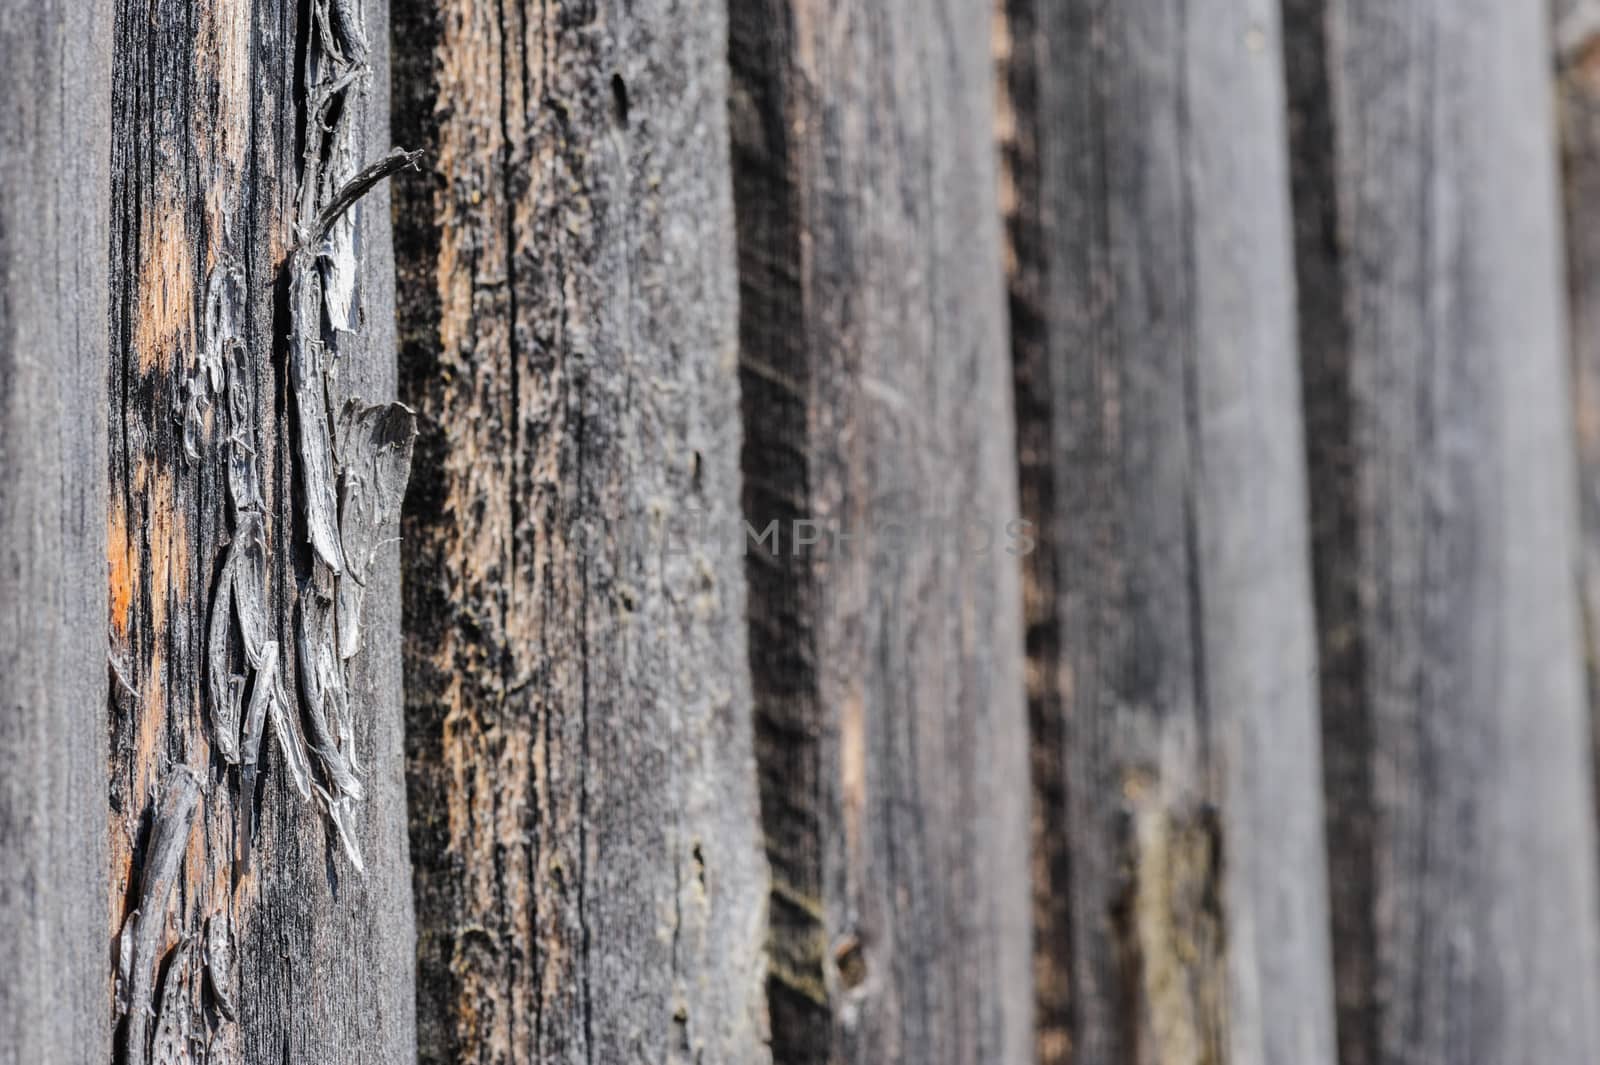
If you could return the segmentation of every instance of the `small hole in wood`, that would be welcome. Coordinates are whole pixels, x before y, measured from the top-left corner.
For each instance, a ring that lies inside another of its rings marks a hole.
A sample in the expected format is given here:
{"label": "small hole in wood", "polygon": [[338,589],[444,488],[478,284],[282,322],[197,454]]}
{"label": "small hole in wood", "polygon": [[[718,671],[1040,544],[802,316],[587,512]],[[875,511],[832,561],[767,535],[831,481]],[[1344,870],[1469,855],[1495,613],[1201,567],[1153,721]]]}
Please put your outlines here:
{"label": "small hole in wood", "polygon": [[847,990],[853,990],[865,982],[867,974],[867,965],[864,950],[859,940],[853,936],[846,936],[834,946],[834,960],[842,986]]}
{"label": "small hole in wood", "polygon": [[627,128],[629,121],[630,104],[627,85],[620,74],[614,74],[611,80],[611,86],[613,101],[613,116],[620,127]]}

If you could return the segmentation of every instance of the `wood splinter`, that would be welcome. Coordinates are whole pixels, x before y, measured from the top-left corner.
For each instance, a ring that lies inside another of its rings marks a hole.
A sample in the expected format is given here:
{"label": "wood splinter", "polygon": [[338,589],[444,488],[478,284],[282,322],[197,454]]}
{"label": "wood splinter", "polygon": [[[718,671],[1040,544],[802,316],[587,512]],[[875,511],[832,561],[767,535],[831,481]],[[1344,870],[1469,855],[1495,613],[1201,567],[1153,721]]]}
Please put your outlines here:
{"label": "wood splinter", "polygon": [[123,1060],[127,1065],[142,1065],[149,1060],[150,1023],[154,1016],[153,988],[159,961],[167,910],[194,822],[200,796],[200,782],[194,771],[185,766],[176,768],[167,778],[160,808],[155,815],[140,881],[139,905],[125,920],[119,943],[118,1005],[128,1015]]}

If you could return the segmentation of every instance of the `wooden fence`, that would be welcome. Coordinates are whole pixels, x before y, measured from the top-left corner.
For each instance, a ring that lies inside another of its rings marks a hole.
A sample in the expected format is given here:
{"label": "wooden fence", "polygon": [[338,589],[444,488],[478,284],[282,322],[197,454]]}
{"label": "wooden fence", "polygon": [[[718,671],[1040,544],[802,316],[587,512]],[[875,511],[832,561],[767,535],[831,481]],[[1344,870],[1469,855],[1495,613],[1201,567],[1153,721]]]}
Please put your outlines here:
{"label": "wooden fence", "polygon": [[1577,0],[1101,0],[0,0],[0,1065],[391,1065],[396,1062],[741,1065],[1593,1065],[1600,1060],[1600,886],[1593,742],[1600,631],[1600,4]]}

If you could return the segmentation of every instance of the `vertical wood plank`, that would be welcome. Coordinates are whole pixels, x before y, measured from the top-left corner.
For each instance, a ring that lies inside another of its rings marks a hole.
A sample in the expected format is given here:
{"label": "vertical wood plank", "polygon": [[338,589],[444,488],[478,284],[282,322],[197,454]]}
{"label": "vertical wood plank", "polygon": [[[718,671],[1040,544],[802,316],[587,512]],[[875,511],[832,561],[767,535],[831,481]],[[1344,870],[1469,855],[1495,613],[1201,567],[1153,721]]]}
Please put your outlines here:
{"label": "vertical wood plank", "polygon": [[1347,1064],[1597,1060],[1597,929],[1594,825],[1576,591],[1575,501],[1546,13],[1542,5],[1481,2],[1395,5],[1362,0],[1292,0],[1287,4],[1296,144],[1303,352],[1310,437],[1342,1060]]}
{"label": "vertical wood plank", "polygon": [[105,962],[107,892],[104,787],[106,702],[104,401],[110,83],[109,4],[94,0],[8,0],[0,5],[0,199],[0,958],[0,1061],[8,1065],[67,1065],[108,1059],[110,974]]}
{"label": "vertical wood plank", "polygon": [[1027,758],[1017,565],[1005,527],[1018,517],[993,145],[989,11],[971,3],[737,1],[732,5],[733,131],[740,259],[745,515],[757,537],[776,521],[775,540],[749,544],[750,624],[763,821],[773,873],[770,1000],[775,1061],[1019,1064],[1032,1058],[1027,869]]}
{"label": "vertical wood plank", "polygon": [[421,1056],[427,1062],[660,1061],[759,1062],[765,1059],[763,982],[766,874],[758,837],[740,558],[692,534],[738,520],[738,428],[731,192],[727,164],[725,9],[718,0],[477,4],[463,0],[397,3],[396,123],[401,139],[428,149],[427,182],[399,188],[403,392],[423,416],[416,485],[405,519],[408,747],[419,922]]}
{"label": "vertical wood plank", "polygon": [[1005,0],[999,41],[1013,339],[1024,509],[1040,528],[1040,550],[1027,559],[1027,605],[1033,735],[1041,1062],[1331,1062],[1334,1055],[1311,605],[1278,12],[1264,0],[1118,4]]}
{"label": "vertical wood plank", "polygon": [[[112,149],[110,440],[111,651],[116,673],[111,719],[111,961],[119,970],[117,1059],[127,1065],[166,1060],[396,1062],[414,1057],[413,940],[400,733],[397,549],[381,515],[371,565],[354,540],[354,526],[375,510],[360,440],[345,434],[321,450],[304,443],[331,428],[346,399],[375,404],[394,394],[393,282],[387,204],[381,192],[360,202],[321,240],[314,219],[358,166],[387,153],[387,3],[345,3],[129,1],[117,4]],[[309,501],[340,493],[345,576],[364,587],[363,637],[342,612],[343,632],[312,627],[336,580],[317,553]],[[312,96],[342,75],[336,108],[316,116]],[[351,319],[336,310],[350,268],[356,275]],[[342,636],[353,657],[332,648],[322,671],[304,668]],[[408,447],[401,411],[394,446]],[[387,473],[403,491],[404,463]]]}

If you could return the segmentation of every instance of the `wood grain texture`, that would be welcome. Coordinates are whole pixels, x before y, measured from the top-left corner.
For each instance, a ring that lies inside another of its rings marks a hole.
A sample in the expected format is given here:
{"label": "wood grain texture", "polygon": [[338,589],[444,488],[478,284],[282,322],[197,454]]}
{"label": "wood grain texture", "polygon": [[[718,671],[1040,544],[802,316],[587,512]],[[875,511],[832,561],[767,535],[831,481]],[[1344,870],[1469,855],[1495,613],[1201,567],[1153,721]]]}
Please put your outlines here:
{"label": "wood grain texture", "polygon": [[775,521],[778,541],[749,545],[750,629],[764,828],[773,874],[771,1013],[775,1061],[1018,1064],[1033,1056],[1027,864],[1027,750],[1017,563],[1004,527],[1018,516],[992,125],[993,85],[987,9],[970,3],[737,0],[732,6],[734,164],[740,258],[745,516],[757,535]]}
{"label": "wood grain texture", "polygon": [[1363,0],[1293,0],[1287,5],[1298,171],[1295,176],[1305,389],[1310,435],[1341,1053],[1345,1065],[1596,1061],[1597,950],[1594,824],[1576,592],[1576,515],[1546,13],[1541,5],[1474,2],[1395,5]]}
{"label": "wood grain texture", "polygon": [[766,1059],[763,986],[767,874],[758,838],[741,558],[691,533],[699,519],[718,529],[738,520],[738,423],[731,197],[727,167],[725,9],[713,0],[477,4],[463,0],[397,4],[396,123],[404,140],[429,150],[427,185],[400,190],[403,394],[423,415],[413,496],[405,519],[408,742],[419,933],[421,1054],[424,1062],[759,1062]]}
{"label": "wood grain texture", "polygon": [[0,5],[0,194],[0,958],[0,1063],[7,1065],[77,1065],[108,1060],[111,975],[105,964],[107,893],[104,790],[106,700],[104,382],[110,89],[109,4],[94,0],[7,0]]}
{"label": "wood grain texture", "polygon": [[1334,1054],[1309,558],[1294,318],[1287,166],[1276,5],[1260,0],[1119,4],[1006,0],[998,42],[1004,97],[1000,108],[1023,501],[1042,543],[1026,567],[1033,743],[1041,1063],[1332,1062]]}
{"label": "wood grain texture", "polygon": [[[414,1057],[413,939],[402,768],[397,551],[391,543],[366,584],[367,647],[353,662],[348,696],[367,796],[355,834],[366,857],[365,876],[353,867],[317,806],[296,792],[285,756],[305,728],[295,652],[295,612],[314,566],[305,518],[305,471],[294,456],[298,412],[289,381],[288,267],[294,247],[312,5],[221,0],[200,4],[128,1],[117,8],[113,121],[110,572],[112,658],[117,677],[111,715],[111,907],[108,937],[127,959],[117,1043],[119,1061],[396,1062]],[[381,192],[356,208],[361,322],[339,340],[339,394],[380,400],[394,389],[393,281],[386,203]],[[362,161],[387,152],[386,5],[363,0],[373,73],[347,97],[348,127]],[[221,665],[253,676],[246,702],[273,719],[245,729],[259,743],[260,775],[225,728],[227,681],[209,653],[220,633]],[[238,628],[229,616],[228,549],[260,533],[258,576],[231,584]],[[160,882],[161,845],[179,831],[171,884]],[[197,802],[174,802],[195,781]],[[332,786],[313,766],[309,783]],[[256,616],[242,604],[251,595],[261,604]]]}

